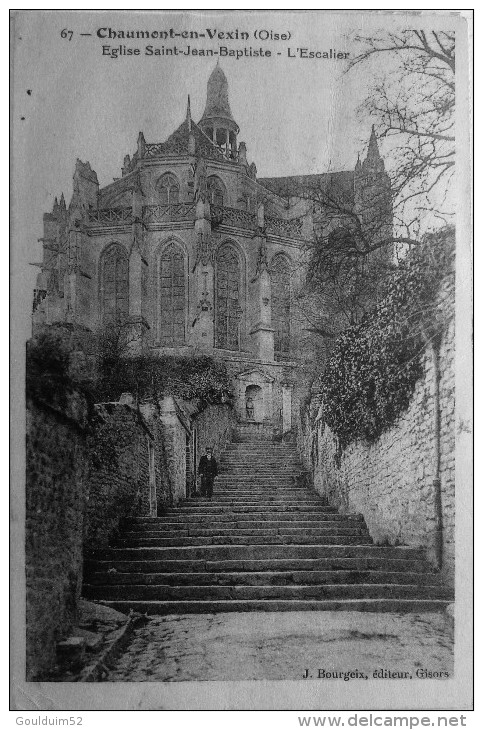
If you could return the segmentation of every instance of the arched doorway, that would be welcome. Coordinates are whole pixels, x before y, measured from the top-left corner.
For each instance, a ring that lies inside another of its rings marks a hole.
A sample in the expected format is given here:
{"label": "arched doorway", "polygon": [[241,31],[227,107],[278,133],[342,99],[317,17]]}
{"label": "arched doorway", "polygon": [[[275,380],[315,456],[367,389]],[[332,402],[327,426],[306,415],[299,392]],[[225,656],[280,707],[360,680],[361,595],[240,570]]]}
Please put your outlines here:
{"label": "arched doorway", "polygon": [[265,417],[265,411],[263,393],[262,389],[259,385],[251,384],[246,387],[245,392],[245,400],[246,420],[257,422],[263,421]]}

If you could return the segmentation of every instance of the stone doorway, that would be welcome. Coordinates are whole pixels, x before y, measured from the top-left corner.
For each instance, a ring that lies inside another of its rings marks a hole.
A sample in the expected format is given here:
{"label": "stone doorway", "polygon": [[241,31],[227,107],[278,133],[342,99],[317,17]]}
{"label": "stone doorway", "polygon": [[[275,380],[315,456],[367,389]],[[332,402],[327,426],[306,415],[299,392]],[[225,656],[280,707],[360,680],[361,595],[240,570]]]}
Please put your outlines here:
{"label": "stone doorway", "polygon": [[262,422],[265,418],[265,409],[262,389],[259,385],[253,384],[247,386],[245,392],[245,417],[247,421]]}
{"label": "stone doorway", "polygon": [[273,420],[273,405],[272,401],[273,379],[266,373],[257,369],[242,373],[238,375],[236,406],[239,422],[272,424]]}

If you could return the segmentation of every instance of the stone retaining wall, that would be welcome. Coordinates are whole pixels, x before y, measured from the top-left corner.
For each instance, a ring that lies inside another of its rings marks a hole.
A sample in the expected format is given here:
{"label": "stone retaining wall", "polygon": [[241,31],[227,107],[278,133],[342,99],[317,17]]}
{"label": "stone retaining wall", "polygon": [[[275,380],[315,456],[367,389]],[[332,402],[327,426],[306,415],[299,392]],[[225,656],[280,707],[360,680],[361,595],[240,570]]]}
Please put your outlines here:
{"label": "stone retaining wall", "polygon": [[199,461],[207,446],[212,448],[217,459],[227,443],[231,438],[235,420],[234,412],[231,406],[224,404],[210,405],[200,410],[200,404],[190,403],[171,397],[165,397],[160,404],[167,464],[171,482],[174,504],[188,496],[188,492],[193,491],[193,482],[195,478]]}
{"label": "stone retaining wall", "polygon": [[97,418],[87,421],[87,406],[83,397],[72,392],[60,404],[29,399],[27,405],[26,536],[27,630],[27,680],[45,677],[56,661],[56,644],[70,633],[77,621],[77,606],[82,587],[83,555],[90,550],[104,546],[116,535],[124,517],[154,514],[172,501],[171,484],[166,461],[163,428],[155,409],[146,407],[144,415],[127,403],[111,403],[96,406]]}
{"label": "stone retaining wall", "polygon": [[132,405],[125,403],[104,403],[96,407],[100,420],[91,441],[93,449],[90,453],[90,469],[86,492],[85,546],[87,550],[103,547],[118,533],[122,520],[126,517],[156,515],[158,509],[172,502],[170,490],[171,483],[167,475],[167,467],[164,456],[162,427],[153,410],[149,414],[149,421]]}
{"label": "stone retaining wall", "polygon": [[62,404],[46,404],[27,399],[26,475],[26,612],[27,680],[31,681],[47,672],[55,663],[57,642],[66,636],[77,621],[77,606],[82,584],[84,489],[87,472],[87,460],[85,444],[86,410],[84,401],[73,394]]}

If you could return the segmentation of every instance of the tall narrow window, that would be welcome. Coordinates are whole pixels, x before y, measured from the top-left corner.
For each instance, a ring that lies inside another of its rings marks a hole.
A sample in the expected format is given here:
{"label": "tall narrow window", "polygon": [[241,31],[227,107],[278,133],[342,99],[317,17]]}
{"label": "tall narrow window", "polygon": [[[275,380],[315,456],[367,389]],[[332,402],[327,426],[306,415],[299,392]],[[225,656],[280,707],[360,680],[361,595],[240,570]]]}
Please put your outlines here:
{"label": "tall narrow window", "polygon": [[108,325],[125,322],[129,312],[129,263],[127,254],[124,248],[118,244],[112,244],[103,252],[100,263],[100,278],[101,312],[103,324]]}
{"label": "tall narrow window", "polygon": [[159,191],[160,205],[166,205],[177,204],[179,201],[179,184],[177,179],[174,175],[167,173],[160,178],[157,185]]}
{"label": "tall narrow window", "polygon": [[288,359],[290,352],[290,266],[288,261],[282,256],[276,256],[271,267],[272,318],[272,325],[274,329],[274,351],[276,360]]}
{"label": "tall narrow window", "polygon": [[219,251],[216,258],[216,316],[215,335],[216,347],[232,350],[239,350],[239,325],[241,313],[240,300],[240,263],[236,252],[230,245],[225,245]]}
{"label": "tall narrow window", "polygon": [[160,287],[159,307],[160,341],[161,346],[175,346],[185,344],[185,267],[184,254],[178,245],[172,243],[163,251],[159,265]]}
{"label": "tall narrow window", "polygon": [[219,206],[223,206],[226,198],[225,189],[223,184],[219,178],[215,176],[212,176],[207,179],[207,184],[210,202],[214,205]]}

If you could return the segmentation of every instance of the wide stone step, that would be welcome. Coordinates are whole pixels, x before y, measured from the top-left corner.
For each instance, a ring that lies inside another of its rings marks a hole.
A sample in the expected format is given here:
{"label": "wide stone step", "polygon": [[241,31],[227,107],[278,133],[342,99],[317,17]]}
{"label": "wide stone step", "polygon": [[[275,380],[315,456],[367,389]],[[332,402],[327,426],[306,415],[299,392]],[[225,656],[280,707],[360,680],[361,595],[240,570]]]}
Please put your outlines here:
{"label": "wide stone step", "polygon": [[377,612],[430,612],[443,611],[450,601],[446,600],[391,599],[349,599],[345,600],[262,600],[186,601],[101,601],[101,603],[126,614],[131,610],[150,615],[160,615],[194,613],[213,613],[262,611],[266,612],[297,611],[354,611]]}
{"label": "wide stone step", "polygon": [[196,585],[184,586],[135,584],[137,585],[94,585],[86,584],[83,591],[85,598],[100,600],[180,600],[185,601],[210,600],[307,600],[400,598],[411,599],[449,599],[450,595],[447,589],[441,586],[429,586],[409,584],[336,584],[314,585],[232,585],[228,586],[216,585]]}
{"label": "wide stone step", "polygon": [[281,458],[277,460],[261,458],[258,460],[252,458],[248,459],[239,458],[241,459],[220,459],[219,464],[221,471],[242,470],[245,468],[252,471],[259,470],[267,471],[270,469],[283,470],[283,469],[297,472],[303,469],[301,463],[295,460],[287,460]]}
{"label": "wide stone step", "polygon": [[166,529],[127,531],[122,534],[122,539],[133,541],[141,539],[155,538],[194,537],[225,536],[256,536],[260,538],[264,536],[282,535],[299,536],[306,536],[367,535],[369,530],[364,526],[357,527],[351,526],[340,526],[337,522],[327,527],[308,528],[302,527],[274,527],[270,528],[264,527],[260,528],[246,527],[222,527],[201,528],[188,525],[176,525],[170,529]]}
{"label": "wide stone step", "polygon": [[[255,497],[268,498],[268,499],[275,498],[281,499],[285,498],[300,501],[307,499],[318,501],[321,504],[326,504],[319,494],[299,488],[280,488],[268,489],[255,487],[251,488],[240,486],[225,487],[215,484],[213,491],[213,497],[215,496],[231,499],[239,499]],[[197,499],[204,499],[200,495]]]}
{"label": "wide stone step", "polygon": [[[216,485],[213,491],[213,499],[223,498],[224,501],[233,499],[238,501],[245,499],[249,500],[254,499],[264,499],[270,501],[273,499],[302,502],[308,500],[317,502],[319,505],[328,506],[327,502],[317,495],[315,497],[306,495],[300,490],[299,495],[296,491],[289,492],[285,492],[281,490],[259,491],[233,488],[235,489],[228,490],[217,488]],[[204,498],[198,495],[196,498],[200,504]]]}
{"label": "wide stone step", "polygon": [[296,454],[286,454],[285,452],[277,453],[264,453],[258,455],[251,453],[244,453],[228,452],[221,455],[219,459],[219,463],[242,463],[244,459],[248,456],[252,457],[252,461],[263,465],[268,463],[279,464],[287,464],[300,465],[301,461]]}
{"label": "wide stone step", "polygon": [[263,478],[259,476],[254,478],[242,477],[217,477],[214,483],[217,486],[243,488],[254,488],[263,489],[266,491],[271,491],[278,488],[289,489],[306,489],[303,485],[298,484],[295,477],[286,478],[278,477]]}
{"label": "wide stone step", "polygon": [[282,449],[296,451],[296,445],[292,442],[284,442],[272,440],[267,440],[261,441],[258,439],[254,439],[251,441],[236,441],[234,440],[226,445],[225,450],[240,448],[251,448],[255,449],[258,447],[262,448],[264,447],[271,450]]}
{"label": "wide stone step", "polygon": [[292,479],[298,476],[302,472],[299,470],[278,468],[262,469],[249,469],[245,467],[241,467],[238,469],[227,469],[220,471],[216,478],[219,480],[223,478],[249,479],[266,479],[269,481],[277,479]]}
{"label": "wide stone step", "polygon": [[240,461],[240,463],[228,462],[222,462],[220,465],[220,474],[229,473],[244,473],[251,474],[263,473],[268,475],[274,471],[278,473],[283,473],[287,472],[291,474],[296,474],[300,472],[302,468],[300,464],[290,464],[282,463],[276,464],[265,461],[262,463],[257,464],[250,460],[250,463]]}
{"label": "wide stone step", "polygon": [[422,551],[416,548],[402,547],[382,547],[371,545],[315,545],[239,545],[221,546],[215,545],[175,547],[106,548],[99,551],[99,558],[106,560],[184,560],[189,559],[210,561],[217,560],[260,560],[281,559],[347,557],[364,558],[410,559],[419,560],[423,558]]}
{"label": "wide stone step", "polygon": [[257,458],[252,455],[246,457],[232,458],[223,458],[219,460],[219,466],[224,469],[241,469],[245,467],[249,469],[261,469],[267,472],[270,468],[281,469],[290,469],[294,471],[302,468],[301,462],[295,459],[287,459],[283,457],[276,459],[263,456]]}
{"label": "wide stone step", "polygon": [[364,522],[355,520],[339,521],[334,520],[317,523],[311,522],[287,521],[253,522],[249,521],[235,522],[219,522],[215,523],[205,522],[193,524],[189,521],[181,522],[170,522],[152,525],[131,525],[132,529],[126,530],[122,533],[123,537],[131,539],[142,537],[153,537],[172,536],[167,533],[176,533],[177,537],[186,534],[230,534],[234,533],[259,534],[304,534],[308,535],[321,533],[326,534],[343,534],[350,530],[347,534],[358,534],[362,531],[366,534],[367,528]]}
{"label": "wide stone step", "polygon": [[288,488],[306,488],[299,480],[300,472],[297,474],[280,474],[276,470],[272,470],[270,474],[265,475],[258,473],[249,474],[248,472],[237,474],[233,472],[228,472],[220,474],[214,481],[215,484],[221,484],[225,485],[230,484],[239,484],[249,486],[257,486],[260,488],[270,489],[277,486]]}
{"label": "wide stone step", "polygon": [[254,478],[249,480],[230,477],[217,477],[214,482],[215,486],[222,486],[225,488],[234,488],[257,489],[267,491],[272,491],[276,489],[303,491],[314,491],[308,490],[306,486],[299,484],[295,478],[283,479],[275,477],[272,479],[266,479]]}
{"label": "wide stone step", "polygon": [[190,514],[194,515],[232,513],[268,513],[295,513],[330,514],[334,509],[324,506],[284,505],[271,505],[269,510],[264,506],[237,505],[221,506],[209,506],[199,505],[195,507],[185,507],[181,506],[167,509],[164,514],[168,516],[178,514]]}
{"label": "wide stone step", "polygon": [[201,533],[223,535],[221,534],[243,531],[247,531],[247,534],[272,534],[274,532],[287,535],[303,533],[310,536],[315,529],[315,535],[320,530],[334,534],[344,534],[344,530],[357,530],[366,532],[367,528],[364,522],[360,520],[325,520],[321,522],[309,522],[294,520],[281,520],[266,522],[252,522],[248,521],[236,522],[213,522],[209,521],[193,523],[189,521],[179,522],[169,522],[153,525],[131,525],[131,529],[124,531],[123,536],[131,538],[138,537],[161,537],[166,536],[168,532],[175,532],[179,535],[183,533]]}
{"label": "wide stone step", "polygon": [[107,585],[188,585],[192,586],[211,585],[244,585],[253,586],[282,585],[368,584],[440,585],[439,575],[420,572],[408,572],[327,570],[323,571],[294,570],[296,571],[249,572],[155,572],[148,573],[128,572],[97,572],[90,574],[86,582],[92,586]]}
{"label": "wide stone step", "polygon": [[258,527],[279,525],[294,526],[323,526],[328,522],[363,522],[363,515],[342,515],[335,513],[320,514],[302,513],[293,512],[289,513],[273,513],[268,511],[264,513],[258,513],[254,518],[247,518],[242,514],[233,515],[227,512],[219,513],[215,515],[195,514],[184,513],[180,515],[175,514],[171,516],[138,518],[134,520],[126,521],[126,526],[133,525],[164,525],[180,523],[193,525],[197,524],[226,523],[243,527]]}
{"label": "wide stone step", "polygon": [[327,535],[323,536],[287,535],[261,535],[257,536],[229,534],[230,535],[204,537],[200,536],[174,537],[139,538],[134,541],[121,538],[115,541],[114,547],[174,547],[193,546],[224,545],[228,546],[235,545],[350,545],[363,545],[372,544],[372,539],[367,535]]}
{"label": "wide stone step", "polygon": [[86,573],[116,571],[120,573],[132,572],[136,574],[159,573],[195,572],[215,574],[220,572],[233,573],[258,572],[270,573],[288,571],[298,571],[311,572],[324,571],[339,572],[356,571],[361,573],[369,571],[421,573],[430,578],[437,574],[430,573],[428,563],[425,560],[376,558],[332,557],[325,558],[265,559],[225,560],[183,559],[113,560],[103,560],[100,553],[96,553],[96,560],[86,560]]}
{"label": "wide stone step", "polygon": [[262,506],[270,510],[272,506],[301,507],[320,507],[322,504],[321,500],[301,499],[303,500],[280,498],[272,497],[232,498],[214,495],[212,499],[205,502],[196,498],[185,499],[181,504],[184,507],[196,507],[203,505],[214,507],[223,507],[227,505],[240,506]]}

